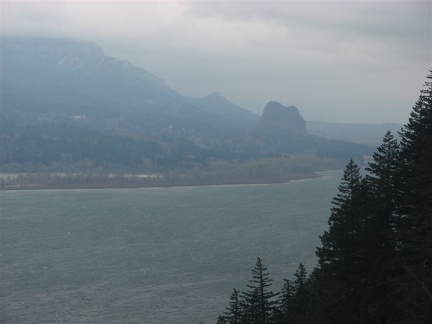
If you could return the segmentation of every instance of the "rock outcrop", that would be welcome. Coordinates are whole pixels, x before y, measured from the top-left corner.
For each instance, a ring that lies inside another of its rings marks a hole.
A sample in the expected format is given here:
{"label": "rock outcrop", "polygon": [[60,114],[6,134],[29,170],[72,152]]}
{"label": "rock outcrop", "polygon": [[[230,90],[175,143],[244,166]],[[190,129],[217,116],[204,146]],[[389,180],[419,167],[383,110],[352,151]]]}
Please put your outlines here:
{"label": "rock outcrop", "polygon": [[284,106],[275,101],[270,101],[265,107],[262,115],[258,121],[254,133],[266,135],[295,135],[306,135],[306,125],[305,121],[295,106]]}

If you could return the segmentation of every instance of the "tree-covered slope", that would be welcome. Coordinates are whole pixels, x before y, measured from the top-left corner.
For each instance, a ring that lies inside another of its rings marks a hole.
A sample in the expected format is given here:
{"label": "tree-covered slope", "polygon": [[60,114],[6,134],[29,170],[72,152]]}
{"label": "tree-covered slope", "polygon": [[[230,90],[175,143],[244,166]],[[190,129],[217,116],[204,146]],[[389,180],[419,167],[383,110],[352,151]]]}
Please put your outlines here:
{"label": "tree-covered slope", "polygon": [[2,171],[39,171],[43,170],[72,171],[87,171],[102,168],[108,170],[126,171],[153,172],[181,166],[187,168],[204,163],[211,156],[209,152],[185,141],[169,142],[158,141],[151,139],[146,140],[121,137],[83,128],[54,124],[22,125],[2,119],[0,126],[0,163]]}
{"label": "tree-covered slope", "polygon": [[358,164],[352,159],[346,165],[337,196],[332,199],[332,207],[328,221],[329,228],[321,236],[321,246],[317,248],[318,264],[309,277],[305,277],[305,270],[300,266],[294,282],[287,280],[278,298],[271,298],[267,304],[273,303],[269,310],[272,315],[264,319],[259,316],[260,305],[253,305],[247,299],[239,300],[239,292],[232,295],[226,316],[219,316],[217,323],[249,323],[284,324],[288,323],[357,324],[381,324],[385,323],[408,324],[428,324],[432,321],[432,121],[432,70],[407,123],[399,134],[399,142],[390,131],[386,134],[363,175]]}

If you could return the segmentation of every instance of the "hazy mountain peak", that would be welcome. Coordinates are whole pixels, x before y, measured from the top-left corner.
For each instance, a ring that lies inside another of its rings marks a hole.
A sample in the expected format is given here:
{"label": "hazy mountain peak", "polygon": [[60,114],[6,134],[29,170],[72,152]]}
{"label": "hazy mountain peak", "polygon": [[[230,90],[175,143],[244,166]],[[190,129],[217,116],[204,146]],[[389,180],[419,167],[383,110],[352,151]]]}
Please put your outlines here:
{"label": "hazy mountain peak", "polygon": [[209,101],[211,101],[216,103],[220,102],[218,103],[228,104],[226,103],[232,104],[227,98],[223,97],[223,95],[219,92],[216,91],[202,98],[203,99]]}
{"label": "hazy mountain peak", "polygon": [[266,104],[262,115],[258,121],[255,130],[257,132],[265,134],[277,135],[290,134],[306,134],[306,126],[305,121],[299,112],[298,108],[294,106],[284,106],[276,101],[271,101]]}
{"label": "hazy mountain peak", "polygon": [[118,103],[136,106],[152,104],[177,103],[186,101],[178,93],[168,87],[165,82],[144,69],[132,65],[129,61],[112,57],[106,56],[102,48],[94,43],[67,39],[45,38],[7,38],[2,40],[1,53],[3,90],[20,95],[32,98],[42,102],[48,98],[52,102],[58,103],[68,101],[78,104],[87,104],[90,100],[95,101],[105,100]]}
{"label": "hazy mountain peak", "polygon": [[230,102],[227,98],[223,97],[221,93],[217,92],[214,92],[204,97],[192,99],[191,100],[199,109],[207,113],[218,116],[235,121],[241,125],[243,125],[240,128],[244,130],[251,130],[258,119],[257,115],[249,111]]}
{"label": "hazy mountain peak", "polygon": [[76,64],[79,61],[90,63],[96,63],[103,59],[105,54],[102,48],[95,43],[67,39],[47,38],[6,38],[2,40],[2,56],[8,59],[12,56],[17,61],[24,63],[26,60],[31,59],[39,64],[56,65],[67,65],[68,62]]}
{"label": "hazy mountain peak", "polygon": [[224,98],[220,92],[216,91],[212,93],[207,96],[207,97],[222,98],[226,100],[226,98]]}

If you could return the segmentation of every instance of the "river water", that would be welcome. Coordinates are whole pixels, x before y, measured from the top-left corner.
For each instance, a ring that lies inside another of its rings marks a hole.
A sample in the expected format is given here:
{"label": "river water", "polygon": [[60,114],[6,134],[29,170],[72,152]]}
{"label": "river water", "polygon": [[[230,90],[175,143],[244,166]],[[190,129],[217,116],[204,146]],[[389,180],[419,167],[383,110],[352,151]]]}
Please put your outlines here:
{"label": "river water", "polygon": [[327,227],[332,198],[336,195],[341,175],[341,171],[329,171],[320,178],[278,184],[130,189],[7,191],[0,191],[0,322],[11,323],[180,323],[215,323],[218,315],[226,308],[233,288],[245,290],[257,257],[261,257],[272,279],[275,293],[281,288],[283,278],[290,279],[301,261],[311,271],[316,262],[315,249],[320,244],[319,237]]}

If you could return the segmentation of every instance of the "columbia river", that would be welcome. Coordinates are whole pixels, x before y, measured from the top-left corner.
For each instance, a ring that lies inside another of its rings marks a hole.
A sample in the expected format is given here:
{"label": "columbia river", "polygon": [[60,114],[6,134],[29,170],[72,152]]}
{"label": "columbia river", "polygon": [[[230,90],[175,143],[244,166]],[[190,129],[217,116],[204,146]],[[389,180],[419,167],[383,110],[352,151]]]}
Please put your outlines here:
{"label": "columbia river", "polygon": [[319,237],[327,227],[332,198],[336,195],[341,175],[341,171],[329,171],[319,178],[277,184],[127,189],[0,191],[0,322],[11,323],[147,323],[152,324],[185,323],[215,323],[218,315],[226,308],[233,288],[245,290],[257,257],[261,257],[273,281],[273,291],[279,291],[283,278],[290,279],[301,261],[310,272],[316,263],[315,250],[320,243]]}

